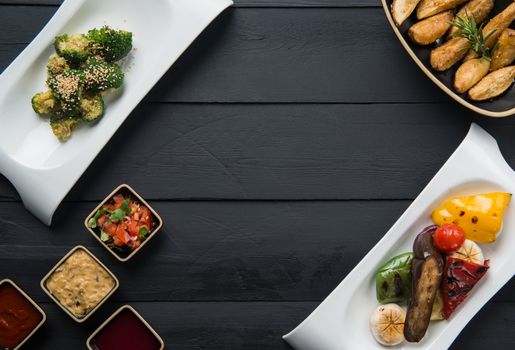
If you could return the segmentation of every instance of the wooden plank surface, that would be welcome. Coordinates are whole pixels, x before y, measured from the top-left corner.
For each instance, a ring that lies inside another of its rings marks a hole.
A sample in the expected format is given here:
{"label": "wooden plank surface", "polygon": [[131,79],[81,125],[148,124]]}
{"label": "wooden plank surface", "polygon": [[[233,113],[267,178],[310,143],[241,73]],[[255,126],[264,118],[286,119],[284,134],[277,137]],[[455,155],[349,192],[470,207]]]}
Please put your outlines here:
{"label": "wooden plank surface", "polygon": [[[236,8],[227,11],[218,18],[186,52],[150,93],[149,100],[161,102],[242,102],[357,103],[400,102],[419,103],[450,102],[449,98],[426,77],[405,53],[388,24],[381,8],[326,9]],[[30,42],[56,10],[52,7],[4,6],[0,16],[3,30],[0,34],[0,69],[4,69],[7,65],[23,48],[22,44]]]}
{"label": "wooden plank surface", "polygon": [[[408,206],[411,201],[354,201],[246,202],[236,201],[214,202],[187,201],[183,202],[150,202],[166,223],[163,229],[131,262],[120,264],[85,228],[82,223],[96,203],[65,203],[52,229],[44,227],[17,203],[0,203],[0,212],[10,214],[8,218],[0,218],[2,229],[0,236],[0,266],[10,266],[8,277],[22,281],[38,300],[47,300],[38,285],[42,277],[74,246],[80,244],[90,248],[120,279],[122,286],[114,299],[122,301],[246,301],[250,300],[273,301],[317,301],[325,298],[379,240]],[[496,300],[515,302],[515,283],[510,283]]]}
{"label": "wooden plank surface", "polygon": [[[289,331],[315,308],[318,303],[310,302],[258,302],[186,303],[182,302],[168,303],[137,303],[132,304],[160,334],[165,342],[172,345],[166,348],[182,350],[217,349],[236,350],[246,349],[255,350],[284,350],[291,349],[280,337]],[[63,311],[53,304],[44,304],[43,307],[48,317],[48,322],[43,330],[36,334],[24,349],[52,350],[65,349],[83,349],[87,338],[93,331],[113,311],[122,304],[107,302],[104,307],[85,324],[70,326],[71,320]],[[513,315],[515,311],[515,304],[489,303],[472,321],[450,349],[455,350],[461,349],[480,350],[491,347],[497,349],[503,349],[504,344],[512,344],[515,340]],[[506,322],[498,322],[499,318]],[[500,335],[493,338],[493,334]],[[66,335],[62,334],[66,329]]]}
{"label": "wooden plank surface", "polygon": [[[68,198],[70,200],[97,200],[102,198],[121,182],[126,182],[139,189],[147,199],[296,199],[414,199],[454,150],[468,131],[470,121],[461,107],[454,105],[401,105],[397,104],[337,105],[239,105],[218,105],[148,104],[138,107],[81,179]],[[495,136],[509,164],[515,165],[515,119],[496,120],[488,118],[475,118],[478,122]],[[17,194],[4,179],[0,184],[1,200],[17,200]],[[125,156],[114,156],[121,149],[132,150]]]}
{"label": "wooden plank surface", "polygon": [[[82,178],[57,213],[55,225],[48,229],[25,211],[15,191],[5,179],[0,180],[0,278],[12,277],[40,303],[47,313],[48,323],[24,349],[80,349],[91,332],[117,307],[128,302],[141,312],[163,337],[170,350],[229,349],[289,349],[280,337],[301,322],[369,251],[415,198],[460,142],[473,120],[495,136],[508,163],[515,167],[515,119],[483,119],[454,104],[424,76],[402,50],[387,23],[378,0],[237,0],[189,49],[132,114]],[[164,230],[128,264],[120,264],[83,228],[83,220],[97,201],[123,181],[132,184],[166,220]],[[74,324],[40,289],[39,280],[67,251],[77,244],[84,244],[116,273],[122,286],[85,325]],[[54,13],[60,0],[0,0],[0,72],[19,54]],[[514,342],[515,280],[511,281],[476,315],[450,349],[506,348]]]}
{"label": "wooden plank surface", "polygon": [[[341,8],[354,7],[377,7],[381,6],[379,0],[234,0],[234,7],[265,7],[269,8],[284,7],[325,7],[336,8],[343,7]],[[0,5],[52,5],[56,6],[61,4],[63,0],[0,0]]]}

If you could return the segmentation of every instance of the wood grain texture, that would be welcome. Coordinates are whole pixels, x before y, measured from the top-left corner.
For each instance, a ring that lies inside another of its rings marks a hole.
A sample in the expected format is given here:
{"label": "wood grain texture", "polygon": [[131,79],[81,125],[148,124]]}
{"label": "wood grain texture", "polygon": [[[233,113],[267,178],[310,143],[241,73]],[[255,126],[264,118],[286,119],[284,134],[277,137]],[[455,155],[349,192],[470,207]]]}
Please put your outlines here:
{"label": "wood grain texture", "polygon": [[[69,196],[67,200],[97,200],[102,198],[120,183],[126,182],[143,191],[143,195],[149,199],[333,199],[413,199],[431,179],[462,140],[469,128],[470,120],[462,107],[455,105],[367,105],[192,105],[146,104],[137,108],[90,167]],[[496,137],[509,164],[515,167],[515,119],[498,120],[477,118],[478,122]],[[15,190],[3,179],[0,183],[1,200],[18,200]]]}
{"label": "wood grain texture", "polygon": [[[264,302],[182,303],[137,303],[130,303],[156,330],[167,344],[166,349],[187,350],[221,349],[226,350],[285,350],[292,349],[282,340],[281,336],[290,331],[316,307],[317,303],[309,302],[280,302],[276,303]],[[514,325],[515,304],[491,303],[485,306],[466,327],[450,349],[455,350],[461,349],[482,350],[486,348],[505,349],[507,344],[513,344],[515,340]],[[69,317],[53,303],[42,305],[48,317],[47,324],[22,348],[32,350],[78,349],[84,348],[85,341],[97,326],[122,304],[108,302],[84,325],[71,327]]]}
{"label": "wood grain texture", "polygon": [[[272,350],[289,348],[280,338],[303,320],[354,267],[410,204],[464,137],[471,121],[478,122],[496,137],[510,165],[515,167],[515,119],[495,120],[480,118],[453,103],[420,73],[398,44],[376,0],[236,0],[236,8],[226,11],[188,50],[132,114],[75,187],[59,209],[53,228],[45,227],[23,208],[14,190],[5,179],[0,179],[0,278],[11,277],[44,307],[49,321],[23,349],[54,350],[83,348],[88,335],[121,304],[132,304],[159,332],[170,350],[228,349]],[[166,227],[126,265],[118,262],[83,228],[83,221],[99,200],[122,182],[130,183],[163,217]],[[121,287],[87,323],[77,326],[40,290],[39,281],[66,252],[78,243],[89,247],[120,279]],[[515,280],[511,280],[474,318],[450,349],[506,348],[515,342]],[[54,13],[60,0],[0,0],[0,14],[0,72],[21,52]]]}
{"label": "wood grain texture", "polygon": [[[426,77],[404,51],[387,22],[381,8],[321,9],[283,9],[235,8],[224,12],[194,43],[150,93],[149,100],[161,102],[244,102],[357,103],[400,102],[419,103],[450,102],[449,98]],[[0,70],[4,69],[23,48],[23,43],[29,43],[51,16],[55,8],[48,7],[4,6],[0,12],[0,22],[2,26],[0,33]]]}
{"label": "wood grain texture", "polygon": [[[38,285],[42,277],[75,245],[85,245],[110,268],[121,281],[121,288],[112,299],[119,301],[243,301],[250,300],[273,301],[316,301],[324,299],[380,239],[408,206],[410,201],[379,201],[241,202],[237,201],[217,202],[150,202],[165,222],[163,230],[128,263],[120,263],[83,227],[83,222],[96,203],[65,203],[52,229],[44,227],[17,203],[0,203],[0,212],[10,214],[0,220],[2,228],[0,235],[0,266],[9,266],[6,277],[11,277],[27,286],[37,300],[46,300]],[[515,302],[515,280],[494,299]]]}
{"label": "wood grain texture", "polygon": [[[312,7],[326,7],[337,8],[360,7],[379,7],[380,5],[379,1],[375,0],[234,0],[234,7]],[[53,6],[60,5],[63,1],[61,0],[0,0],[0,5],[55,5]]]}

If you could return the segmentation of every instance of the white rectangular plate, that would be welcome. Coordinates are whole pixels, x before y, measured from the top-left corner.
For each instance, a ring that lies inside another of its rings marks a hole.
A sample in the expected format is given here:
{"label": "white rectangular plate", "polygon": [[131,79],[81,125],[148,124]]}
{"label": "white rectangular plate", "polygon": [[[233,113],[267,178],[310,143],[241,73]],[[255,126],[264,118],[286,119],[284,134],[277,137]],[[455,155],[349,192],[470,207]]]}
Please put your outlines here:
{"label": "white rectangular plate", "polygon": [[[385,262],[395,255],[412,250],[412,245],[415,237],[423,228],[431,223],[431,212],[443,200],[450,197],[497,191],[515,193],[515,173],[504,160],[494,139],[477,125],[472,124],[469,133],[454,153],[417,198],[386,234],[312,314],[290,333],[284,336],[285,340],[297,350],[386,349],[375,341],[369,329],[369,316],[378,305],[375,293],[375,275],[378,268]],[[468,322],[480,309],[515,273],[515,206],[512,202],[505,212],[503,230],[495,243],[481,245],[486,259],[490,259],[490,269],[465,301],[447,321],[432,322],[423,340],[419,343],[402,343],[394,349],[447,349]]]}
{"label": "white rectangular plate", "polygon": [[[19,193],[26,208],[46,224],[50,225],[53,214],[64,197],[129,114],[160,78],[203,30],[226,8],[232,4],[232,0],[154,0],[150,1],[128,0],[66,0],[53,17],[33,41],[0,76],[0,172],[9,179]],[[32,110],[30,101],[34,94],[45,90],[46,70],[46,61],[53,52],[53,40],[58,34],[85,32],[94,27],[100,27],[105,24],[133,32],[134,49],[125,64],[129,68],[124,85],[120,92],[109,97],[106,103],[106,115],[93,126],[81,125],[68,142],[61,143],[53,135],[47,119],[37,116]]]}

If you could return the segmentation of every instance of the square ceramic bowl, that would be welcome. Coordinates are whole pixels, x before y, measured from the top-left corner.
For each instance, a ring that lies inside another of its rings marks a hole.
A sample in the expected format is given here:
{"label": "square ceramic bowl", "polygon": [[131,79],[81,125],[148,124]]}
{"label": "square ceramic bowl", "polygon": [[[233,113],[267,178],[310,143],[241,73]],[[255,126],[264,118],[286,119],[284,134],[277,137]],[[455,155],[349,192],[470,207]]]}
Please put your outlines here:
{"label": "square ceramic bowl", "polygon": [[[116,258],[120,261],[125,262],[129,260],[147,244],[156,234],[161,228],[163,224],[161,217],[157,213],[133,188],[126,184],[122,184],[113,191],[89,214],[84,223],[86,227],[93,236]],[[100,230],[97,228],[91,228],[88,226],[88,222],[102,206],[113,198],[118,193],[129,196],[138,201],[149,209],[154,218],[153,225],[147,238],[143,241],[139,247],[129,253],[120,252],[112,249],[104,242],[100,239]]]}
{"label": "square ceramic bowl", "polygon": [[129,312],[134,316],[141,322],[141,326],[145,328],[148,332],[148,336],[153,336],[155,339],[156,346],[155,350],[164,350],[164,343],[162,339],[158,334],[145,320],[136,310],[129,305],[124,305],[111,315],[105,322],[101,324],[87,340],[86,343],[88,349],[91,350],[98,350],[98,349],[94,342],[96,337],[103,330],[107,327],[112,326],[117,316],[125,310]]}
{"label": "square ceramic bowl", "polygon": [[[81,323],[87,320],[119,287],[119,282],[115,275],[97,258],[87,249],[81,245],[75,247],[66,254],[48,273],[41,281],[40,286],[50,298],[58,305],[74,320],[79,323]],[[90,311],[83,317],[78,317],[75,315],[58,300],[52,293],[47,286],[47,282],[52,275],[68,258],[78,250],[82,250],[88,255],[104,269],[107,273],[114,281],[114,285],[112,289],[105,295],[103,299],[98,302],[94,308]]]}
{"label": "square ceramic bowl", "polygon": [[25,337],[20,343],[13,348],[13,350],[17,350],[21,348],[23,344],[25,344],[32,335],[45,323],[46,319],[46,315],[44,311],[35,303],[33,299],[28,296],[23,290],[10,279],[4,279],[0,281],[0,289],[3,284],[8,284],[15,288],[20,294],[23,297],[33,306],[35,310],[41,314],[41,320]]}

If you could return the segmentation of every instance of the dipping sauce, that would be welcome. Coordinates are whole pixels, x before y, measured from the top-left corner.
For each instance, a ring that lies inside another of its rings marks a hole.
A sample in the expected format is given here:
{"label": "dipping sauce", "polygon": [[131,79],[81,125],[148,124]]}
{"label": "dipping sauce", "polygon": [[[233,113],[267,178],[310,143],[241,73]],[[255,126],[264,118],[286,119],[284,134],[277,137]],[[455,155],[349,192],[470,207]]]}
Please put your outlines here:
{"label": "dipping sauce", "polygon": [[160,340],[148,326],[129,308],[123,308],[120,312],[113,317],[91,340],[89,344],[93,349],[100,350],[158,350],[162,348],[162,344]]}
{"label": "dipping sauce", "polygon": [[46,281],[46,286],[52,295],[68,310],[78,318],[84,317],[100,303],[111,291],[115,286],[115,281],[108,271],[103,267],[83,249],[77,249],[62,263],[53,272]]}
{"label": "dipping sauce", "polygon": [[40,324],[43,319],[43,314],[17,289],[10,282],[5,282],[0,285],[0,348],[4,349],[13,349],[18,345]]}

